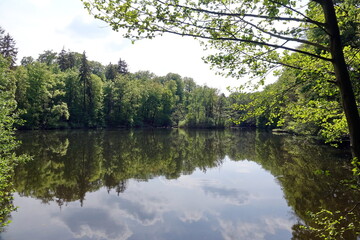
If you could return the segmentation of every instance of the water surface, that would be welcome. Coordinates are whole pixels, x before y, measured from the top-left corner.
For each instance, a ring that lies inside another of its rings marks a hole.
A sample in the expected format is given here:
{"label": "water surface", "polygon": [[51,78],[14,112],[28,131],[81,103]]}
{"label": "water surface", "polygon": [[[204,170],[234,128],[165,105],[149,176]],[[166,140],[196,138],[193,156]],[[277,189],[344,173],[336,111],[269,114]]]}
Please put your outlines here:
{"label": "water surface", "polygon": [[[349,156],[346,151],[323,146],[299,137],[273,135],[269,133],[250,131],[192,131],[164,130],[125,130],[24,132],[18,136],[23,142],[20,151],[33,155],[34,160],[17,168],[15,179],[16,191],[14,204],[20,208],[12,214],[12,222],[5,233],[1,233],[1,239],[175,239],[316,239],[310,233],[299,228],[299,224],[312,224],[307,211],[317,211],[321,208],[333,210],[345,210],[360,197],[354,192],[348,192],[338,181],[349,173],[343,161]],[[356,239],[355,235],[349,234],[350,238]]]}

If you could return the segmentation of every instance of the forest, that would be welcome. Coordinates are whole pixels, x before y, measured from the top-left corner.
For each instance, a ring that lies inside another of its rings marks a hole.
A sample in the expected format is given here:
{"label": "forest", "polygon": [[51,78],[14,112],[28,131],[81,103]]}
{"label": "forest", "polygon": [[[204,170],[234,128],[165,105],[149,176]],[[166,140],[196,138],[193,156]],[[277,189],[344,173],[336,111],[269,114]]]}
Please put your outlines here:
{"label": "forest", "polygon": [[193,79],[170,73],[165,76],[159,77],[148,71],[142,71],[130,74],[126,61],[120,59],[117,64],[109,64],[105,66],[98,62],[88,60],[85,52],[79,53],[63,50],[59,53],[46,51],[35,60],[31,57],[26,57],[21,60],[21,65],[14,67],[10,70],[13,77],[13,84],[15,88],[14,98],[17,103],[17,109],[24,124],[19,128],[32,129],[78,128],[129,127],[170,127],[174,126],[207,128],[211,127],[224,127],[227,121],[226,112],[229,105],[224,94],[220,94],[218,90],[205,86],[198,86]]}
{"label": "forest", "polygon": [[[333,84],[331,76],[320,76],[315,72],[305,72],[297,69],[287,68],[277,72],[278,80],[272,84],[266,86],[260,91],[244,91],[233,92],[228,96],[211,87],[197,85],[193,79],[170,73],[165,76],[157,76],[149,71],[129,72],[127,62],[120,58],[118,63],[105,65],[99,62],[87,59],[86,52],[80,53],[63,50],[59,53],[49,50],[44,51],[37,58],[25,57],[16,65],[17,48],[15,40],[2,29],[1,45],[2,65],[1,71],[8,76],[2,80],[2,94],[13,101],[12,107],[17,119],[16,126],[21,129],[53,129],[76,128],[133,127],[184,127],[199,128],[252,127],[274,129],[298,134],[315,136],[324,141],[334,143],[348,139],[348,130],[337,87]],[[355,94],[359,102],[360,87],[358,82],[360,66],[360,53],[349,50],[348,55]],[[289,57],[298,60],[299,56],[294,54]]]}

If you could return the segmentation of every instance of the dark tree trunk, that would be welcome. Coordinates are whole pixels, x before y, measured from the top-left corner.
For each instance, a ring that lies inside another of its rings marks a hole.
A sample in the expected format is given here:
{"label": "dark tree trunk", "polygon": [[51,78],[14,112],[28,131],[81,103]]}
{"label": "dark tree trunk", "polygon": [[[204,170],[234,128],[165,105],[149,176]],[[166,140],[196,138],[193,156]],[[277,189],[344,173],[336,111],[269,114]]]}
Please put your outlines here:
{"label": "dark tree trunk", "polygon": [[352,150],[353,157],[360,159],[360,119],[352,85],[351,82],[348,69],[345,60],[343,50],[343,46],[341,42],[340,33],[337,18],[335,13],[334,4],[332,0],[318,0],[317,2],[321,4],[324,12],[326,25],[326,29],[328,32],[330,40],[330,46],[332,58],[332,62],[336,78],[336,81],[340,91],[342,103],[349,129],[351,150]]}

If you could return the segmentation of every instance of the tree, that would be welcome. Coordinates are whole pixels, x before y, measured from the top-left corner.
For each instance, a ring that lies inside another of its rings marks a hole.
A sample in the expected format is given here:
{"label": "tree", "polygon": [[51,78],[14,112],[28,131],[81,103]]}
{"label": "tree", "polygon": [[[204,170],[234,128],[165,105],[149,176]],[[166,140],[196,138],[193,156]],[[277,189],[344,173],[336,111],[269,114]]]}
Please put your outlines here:
{"label": "tree", "polygon": [[[4,231],[3,227],[7,225],[10,221],[10,212],[17,208],[13,205],[13,198],[12,194],[14,190],[14,187],[12,183],[13,177],[14,169],[19,162],[26,160],[25,156],[19,156],[14,153],[15,150],[19,144],[16,140],[15,135],[15,131],[14,124],[21,124],[16,107],[15,94],[16,86],[14,83],[13,73],[10,68],[11,62],[0,55],[0,197],[0,232]],[[0,36],[1,34],[1,27],[0,29]]]}
{"label": "tree", "polygon": [[25,57],[23,57],[21,61],[21,65],[24,66],[26,66],[30,64],[34,63],[35,59],[34,61],[33,57],[29,56]]}
{"label": "tree", "polygon": [[64,100],[67,104],[69,109],[70,119],[69,117],[70,123],[73,126],[79,127],[83,120],[83,115],[82,108],[83,104],[82,97],[82,88],[80,84],[78,83],[80,82],[79,77],[79,73],[76,69],[71,71],[67,71],[63,73],[62,78],[63,76],[63,81],[65,84],[64,89],[65,93]]}
{"label": "tree", "polygon": [[117,65],[109,63],[110,64],[106,66],[105,71],[105,76],[107,80],[114,80],[116,77],[118,73],[117,69]]}
{"label": "tree", "polygon": [[42,63],[44,63],[49,66],[54,64],[56,62],[57,58],[57,53],[51,50],[47,50],[45,51],[43,52],[45,53],[40,54],[37,60]]}
{"label": "tree", "polygon": [[57,58],[57,61],[59,65],[61,71],[65,71],[65,70],[70,68],[69,59],[68,60],[68,55],[65,50],[66,49],[62,49]]}
{"label": "tree", "polygon": [[86,124],[88,124],[89,116],[88,116],[87,101],[87,96],[89,95],[90,89],[90,82],[91,72],[89,64],[87,58],[85,50],[82,55],[81,64],[79,71],[79,78],[81,85],[82,83],[83,97],[83,108],[82,110],[84,119]]}
{"label": "tree", "polygon": [[18,104],[18,108],[25,111],[22,117],[26,121],[25,126],[26,127],[34,129],[41,128],[51,128],[58,127],[61,120],[65,121],[69,118],[69,114],[67,104],[62,100],[65,93],[63,89],[65,84],[54,74],[49,70],[47,64],[37,62],[27,65],[26,67],[20,66],[17,70],[15,75],[17,78],[16,100]]}
{"label": "tree", "polygon": [[[227,74],[233,76],[240,76],[249,72],[256,76],[263,75],[271,68],[279,65],[309,71],[316,71],[320,74],[327,73],[328,69],[324,67],[314,70],[311,63],[320,62],[324,65],[331,65],[332,82],[339,88],[342,104],[348,125],[353,156],[360,158],[360,119],[349,73],[344,55],[344,47],[347,43],[345,36],[351,36],[358,31],[359,7],[359,1],[355,0],[338,1],[322,0],[301,1],[281,0],[260,0],[256,1],[248,0],[226,1],[190,1],[180,2],[176,0],[150,0],[134,1],[124,0],[120,1],[110,0],[105,2],[101,0],[82,0],[86,8],[97,18],[109,23],[114,30],[127,29],[124,36],[132,39],[151,38],[164,33],[170,33],[183,36],[189,36],[201,39],[205,47],[210,46],[219,50],[216,54],[209,56],[206,60],[214,66],[227,70]],[[287,61],[288,52],[296,53],[310,60],[310,64],[300,66],[292,61]],[[306,34],[310,29],[321,32],[321,38],[310,37]],[[303,47],[297,47],[300,43]]]}
{"label": "tree", "polygon": [[90,68],[92,73],[96,75],[102,79],[103,81],[105,78],[105,68],[100,62],[94,61],[89,61]]}
{"label": "tree", "polygon": [[117,76],[116,78],[111,81],[107,81],[104,85],[104,107],[105,119],[107,126],[117,126],[121,124],[123,116],[122,111],[123,109],[122,98],[124,94],[125,90],[124,90],[126,83],[129,80],[122,76]]}
{"label": "tree", "polygon": [[2,36],[2,35],[4,32],[5,31],[0,28],[0,53],[4,58],[9,59],[12,68],[14,66],[16,62],[16,58],[18,51],[16,47],[15,48],[16,43],[14,39],[8,34],[3,37]]}
{"label": "tree", "polygon": [[128,72],[128,66],[126,62],[120,58],[118,62],[117,69],[118,73],[123,74],[128,74],[129,70]]}
{"label": "tree", "polygon": [[88,126],[92,127],[101,126],[102,126],[103,120],[103,83],[100,77],[94,74],[91,74],[90,77],[89,86],[87,91],[88,99],[88,111],[89,119]]}

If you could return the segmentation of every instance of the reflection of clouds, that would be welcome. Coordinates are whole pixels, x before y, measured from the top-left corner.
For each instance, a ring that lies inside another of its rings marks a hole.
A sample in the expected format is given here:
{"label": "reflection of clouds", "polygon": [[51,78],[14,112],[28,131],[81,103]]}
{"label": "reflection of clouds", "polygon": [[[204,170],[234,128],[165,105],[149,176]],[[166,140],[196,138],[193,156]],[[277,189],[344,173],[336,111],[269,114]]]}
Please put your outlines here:
{"label": "reflection of clouds", "polygon": [[264,219],[265,224],[266,228],[267,231],[272,234],[276,234],[275,233],[277,229],[282,229],[292,232],[292,229],[293,223],[285,219],[279,218],[269,218],[269,217]]}
{"label": "reflection of clouds", "polygon": [[193,222],[197,222],[201,220],[207,220],[207,218],[203,217],[203,212],[199,211],[184,211],[179,217],[179,219],[183,222],[191,223]]}
{"label": "reflection of clouds", "polygon": [[144,226],[149,226],[154,224],[159,221],[163,221],[162,218],[162,214],[165,210],[166,202],[163,200],[155,198],[144,198],[140,199],[133,196],[130,200],[123,197],[117,197],[113,196],[107,199],[107,203],[112,209],[116,209],[124,216],[131,219],[136,221]]}
{"label": "reflection of clouds", "polygon": [[61,214],[60,220],[70,229],[73,234],[75,239],[106,239],[111,240],[128,239],[132,234],[126,225],[120,224],[122,223],[117,223],[115,219],[111,218],[109,214],[106,210],[100,209],[70,209]]}
{"label": "reflection of clouds", "polygon": [[233,240],[237,239],[248,240],[260,240],[267,239],[267,235],[273,235],[280,236],[276,233],[280,230],[284,230],[291,233],[291,229],[292,223],[284,219],[278,218],[266,218],[261,220],[257,223],[245,222],[236,222],[223,220],[219,219],[219,224],[221,228],[222,235],[225,240]]}
{"label": "reflection of clouds", "polygon": [[222,228],[221,232],[224,239],[225,240],[233,240],[237,239],[246,240],[259,240],[264,239],[265,234],[263,233],[261,228],[257,225],[252,223],[242,222],[237,224],[231,221],[229,221],[219,220],[220,227]]}
{"label": "reflection of clouds", "polygon": [[165,185],[173,187],[179,187],[187,189],[197,189],[202,187],[200,186],[211,184],[215,184],[216,182],[215,180],[211,179],[201,179],[195,178],[191,176],[184,175],[179,178],[174,180],[172,180],[162,179],[162,184]]}
{"label": "reflection of clouds", "polygon": [[252,170],[249,168],[237,168],[233,171],[240,174],[247,174],[251,173]]}
{"label": "reflection of clouds", "polygon": [[249,201],[250,194],[248,191],[236,189],[236,188],[219,187],[217,186],[206,185],[202,187],[202,188],[205,193],[214,197],[222,199],[230,203],[238,205],[244,204]]}

